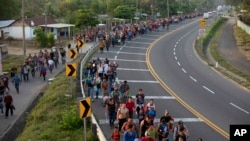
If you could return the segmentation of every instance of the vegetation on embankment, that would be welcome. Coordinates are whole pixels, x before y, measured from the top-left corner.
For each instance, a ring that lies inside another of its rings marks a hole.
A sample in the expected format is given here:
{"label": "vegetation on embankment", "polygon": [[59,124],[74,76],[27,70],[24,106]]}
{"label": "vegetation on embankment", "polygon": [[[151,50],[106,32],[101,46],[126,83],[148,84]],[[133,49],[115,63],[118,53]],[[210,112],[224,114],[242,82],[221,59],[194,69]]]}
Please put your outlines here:
{"label": "vegetation on embankment", "polygon": [[[241,85],[248,89],[250,89],[250,75],[247,74],[236,68],[229,63],[228,62],[224,57],[220,55],[219,51],[217,50],[218,44],[222,31],[222,29],[225,24],[227,20],[226,18],[221,18],[214,22],[214,23],[208,30],[207,28],[207,33],[205,37],[200,39],[196,41],[196,47],[195,45],[196,50],[198,53],[206,62],[224,75]],[[250,35],[246,35],[247,33],[242,32],[238,27],[234,27],[234,32],[236,39],[237,45],[238,47],[240,43],[242,46],[246,46],[247,42],[249,45],[249,42],[250,38],[245,38],[245,37]],[[207,53],[207,49],[209,46],[211,57],[222,67],[215,67],[215,63],[208,59]],[[201,45],[201,41],[202,43],[203,41],[202,46]]]}
{"label": "vegetation on embankment", "polygon": [[[83,122],[78,112],[78,107],[76,99],[77,96],[75,92],[75,85],[72,86],[74,91],[73,97],[64,95],[71,93],[71,88],[70,81],[69,77],[65,77],[65,73],[64,71],[57,76],[55,80],[48,86],[42,96],[37,102],[30,113],[27,113],[26,123],[24,128],[21,134],[17,137],[16,141],[59,141],[57,140],[64,141],[70,141],[83,140],[84,138],[83,132],[84,130],[83,126]],[[23,56],[8,55],[3,61],[3,71],[9,71],[11,66],[19,64],[23,60]],[[90,125],[90,121],[87,117],[87,141],[98,141],[98,138],[92,134]],[[75,61],[75,62],[79,62],[79,59]],[[13,128],[18,128],[17,126]]]}

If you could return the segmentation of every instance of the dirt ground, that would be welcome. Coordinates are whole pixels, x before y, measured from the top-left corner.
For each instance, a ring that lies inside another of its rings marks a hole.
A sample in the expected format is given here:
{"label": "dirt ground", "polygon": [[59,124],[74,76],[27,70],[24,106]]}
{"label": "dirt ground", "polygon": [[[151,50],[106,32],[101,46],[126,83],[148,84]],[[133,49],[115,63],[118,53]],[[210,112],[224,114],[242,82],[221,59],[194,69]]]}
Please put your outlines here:
{"label": "dirt ground", "polygon": [[[1,41],[1,43],[6,44],[8,44],[8,52],[9,54],[18,55],[22,55],[24,54],[23,41],[21,40],[15,40],[10,42],[8,41]],[[25,41],[26,52],[26,56],[27,55],[31,53],[33,55],[34,53],[38,53],[40,51],[38,50],[50,49],[48,48],[42,48],[37,46],[39,45],[36,45],[34,41]],[[54,46],[62,46],[59,44],[65,43],[65,41],[60,41],[60,43],[58,43]]]}

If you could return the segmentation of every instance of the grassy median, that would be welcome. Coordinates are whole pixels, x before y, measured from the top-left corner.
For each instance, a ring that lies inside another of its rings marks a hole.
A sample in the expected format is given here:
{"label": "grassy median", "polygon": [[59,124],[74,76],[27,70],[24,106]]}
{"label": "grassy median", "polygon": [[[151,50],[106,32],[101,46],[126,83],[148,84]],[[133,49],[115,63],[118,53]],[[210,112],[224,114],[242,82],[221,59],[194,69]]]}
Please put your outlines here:
{"label": "grassy median", "polygon": [[[26,123],[24,129],[21,134],[17,137],[17,141],[69,141],[84,140],[83,130],[84,132],[83,126],[83,122],[78,112],[78,107],[76,99],[77,96],[75,92],[75,85],[73,85],[74,94],[73,97],[65,95],[71,93],[70,85],[70,81],[69,77],[65,77],[65,71],[58,75],[54,81],[48,86],[45,89],[42,97],[38,100],[36,105],[35,105],[30,113],[27,113]],[[3,71],[9,71],[12,66],[20,64],[20,60],[22,60],[23,56],[9,55],[3,59]],[[98,141],[98,138],[92,134],[89,124],[87,126],[87,141]],[[79,59],[75,61],[79,63]],[[76,81],[76,79],[73,80]]]}

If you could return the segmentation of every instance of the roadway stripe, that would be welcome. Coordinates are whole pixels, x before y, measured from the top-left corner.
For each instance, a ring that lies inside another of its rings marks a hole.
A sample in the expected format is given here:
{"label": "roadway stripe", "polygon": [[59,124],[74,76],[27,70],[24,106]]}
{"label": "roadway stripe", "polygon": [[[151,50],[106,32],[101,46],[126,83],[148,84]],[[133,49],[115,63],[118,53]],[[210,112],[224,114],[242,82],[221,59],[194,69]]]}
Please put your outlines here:
{"label": "roadway stripe", "polygon": [[[147,35],[149,34],[145,35],[148,36],[160,37],[162,35]],[[144,37],[145,37],[146,36],[144,36]]]}
{"label": "roadway stripe", "polygon": [[[128,83],[160,83],[158,81],[154,81],[142,80],[126,80]],[[124,82],[125,80],[119,80],[120,82]]]}
{"label": "roadway stripe", "polygon": [[134,43],[143,44],[147,44],[148,45],[152,43],[139,42],[135,42],[133,41],[129,43]]}
{"label": "roadway stripe", "polygon": [[124,68],[119,68],[118,66],[117,70],[123,70],[136,71],[150,71],[147,69],[138,69]]}
{"label": "roadway stripe", "polygon": [[191,79],[195,82],[197,82],[197,80],[191,76],[189,76],[190,78]]}
{"label": "roadway stripe", "polygon": [[[143,60],[135,60],[121,59],[117,59],[109,58],[109,60],[123,61],[128,62],[144,62],[145,63],[147,61]],[[101,60],[105,60],[107,58],[99,58]],[[96,60],[97,58],[92,58]]]}
{"label": "roadway stripe", "polygon": [[214,92],[205,86],[201,86],[208,91],[213,94],[216,94]]}
{"label": "roadway stripe", "polygon": [[156,39],[148,38],[136,38],[139,39],[143,39],[150,40],[154,40]]}
{"label": "roadway stripe", "polygon": [[123,54],[128,54],[141,55],[145,55],[145,53],[137,53],[127,52],[123,52],[117,51],[119,52],[115,51],[103,51],[109,53]]}
{"label": "roadway stripe", "polygon": [[[188,122],[203,122],[203,120],[199,118],[174,118],[174,122],[177,122],[181,120],[185,123],[184,124]],[[98,123],[101,124],[109,124],[109,122],[108,118],[106,119],[100,119]],[[159,123],[160,118],[159,120],[159,118],[155,118],[154,121],[154,123]],[[139,121],[139,120],[134,118],[134,120],[133,118],[134,123],[138,123]],[[119,122],[116,120],[115,123],[116,124]]]}
{"label": "roadway stripe", "polygon": [[233,103],[231,103],[229,104],[236,108],[248,114],[249,114],[249,112],[240,107]]}
{"label": "roadway stripe", "polygon": [[[162,99],[167,100],[165,99],[169,100],[173,100],[176,98],[172,96],[148,96],[146,95],[144,99],[153,99],[156,100],[157,99],[164,100]],[[104,97],[101,96],[99,96],[97,97],[102,99]],[[134,99],[137,97],[133,96],[131,97]]]}
{"label": "roadway stripe", "polygon": [[130,48],[137,49],[145,49],[146,51],[147,47],[136,47],[132,46],[134,47],[129,46],[125,46],[127,47],[124,47],[124,49],[128,48],[129,50]]}

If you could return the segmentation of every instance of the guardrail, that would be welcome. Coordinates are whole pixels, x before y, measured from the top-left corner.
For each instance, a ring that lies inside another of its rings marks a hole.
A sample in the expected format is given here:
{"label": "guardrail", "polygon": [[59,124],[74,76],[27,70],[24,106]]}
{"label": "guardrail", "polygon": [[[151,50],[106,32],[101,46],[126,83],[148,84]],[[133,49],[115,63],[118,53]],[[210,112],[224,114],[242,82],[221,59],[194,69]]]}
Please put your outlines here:
{"label": "guardrail", "polygon": [[[84,92],[83,83],[81,82],[85,81],[83,79],[83,71],[82,71],[84,66],[86,63],[86,62],[91,55],[92,55],[95,50],[95,49],[97,46],[97,44],[94,44],[86,53],[86,54],[82,60],[81,62],[80,69],[80,82],[82,97],[85,98],[86,96]],[[97,134],[99,138],[100,141],[107,141],[107,140],[102,131],[98,123],[93,114],[91,116],[92,123],[96,125],[97,130]]]}

